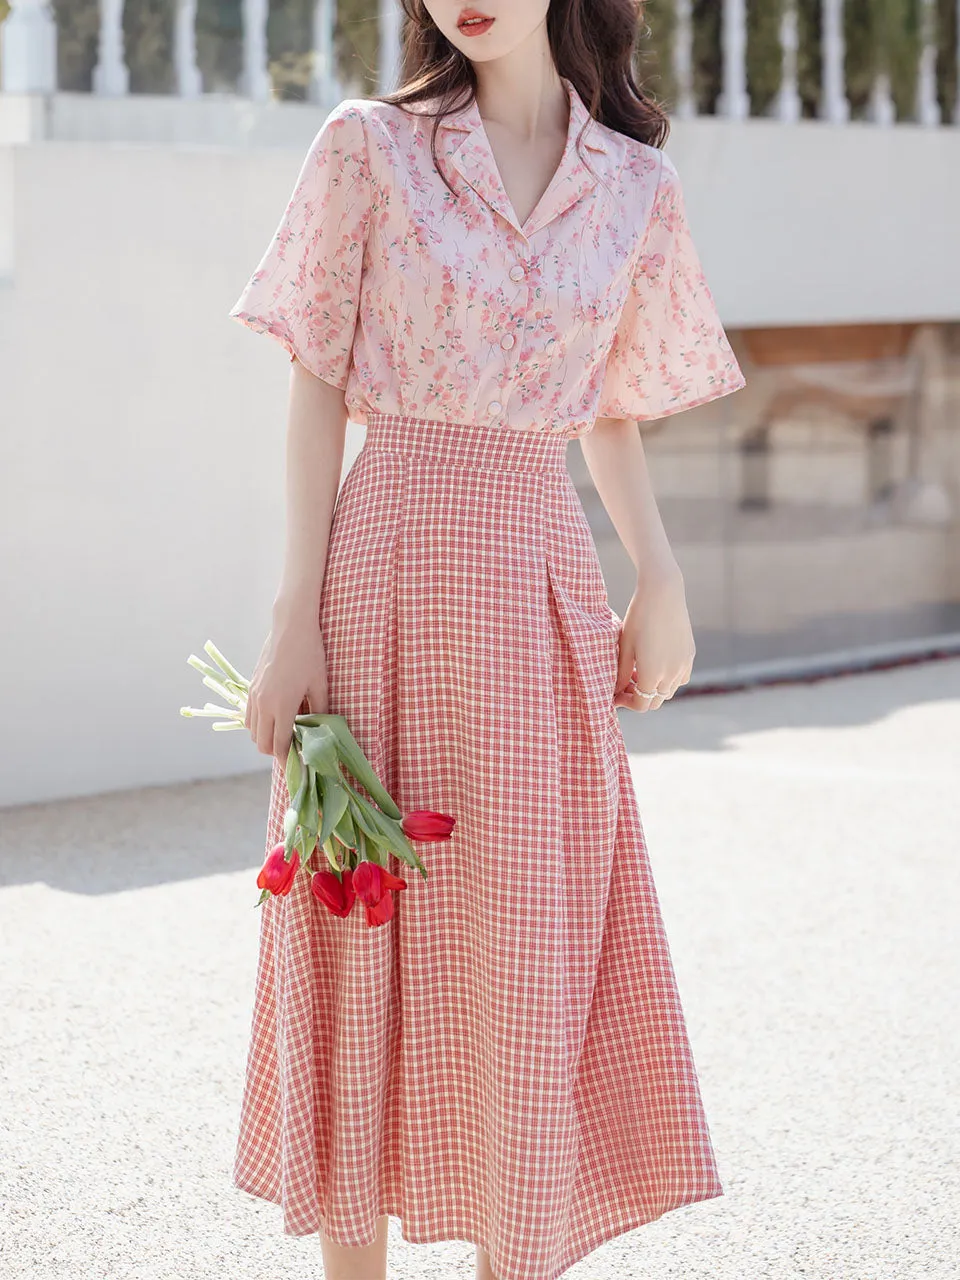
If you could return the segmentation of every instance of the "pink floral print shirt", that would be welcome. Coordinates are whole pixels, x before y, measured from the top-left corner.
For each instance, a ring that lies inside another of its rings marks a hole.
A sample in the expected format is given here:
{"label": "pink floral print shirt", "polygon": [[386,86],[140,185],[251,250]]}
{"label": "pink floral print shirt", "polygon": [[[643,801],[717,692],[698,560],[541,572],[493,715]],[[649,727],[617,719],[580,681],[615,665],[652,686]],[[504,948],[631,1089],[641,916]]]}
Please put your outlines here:
{"label": "pink floral print shirt", "polygon": [[724,333],[689,230],[677,169],[662,150],[627,137],[593,119],[571,81],[563,79],[570,101],[568,133],[560,165],[536,206],[521,226],[508,198],[475,101],[443,120],[437,135],[438,158],[456,191],[446,188],[431,159],[431,119],[374,100],[346,99],[328,115],[310,147],[278,228],[230,315],[253,330],[274,336],[316,376],[344,390],[350,418],[364,425],[369,411],[467,423],[490,423],[575,437],[591,431],[597,416],[649,421],[741,389],[746,381]]}

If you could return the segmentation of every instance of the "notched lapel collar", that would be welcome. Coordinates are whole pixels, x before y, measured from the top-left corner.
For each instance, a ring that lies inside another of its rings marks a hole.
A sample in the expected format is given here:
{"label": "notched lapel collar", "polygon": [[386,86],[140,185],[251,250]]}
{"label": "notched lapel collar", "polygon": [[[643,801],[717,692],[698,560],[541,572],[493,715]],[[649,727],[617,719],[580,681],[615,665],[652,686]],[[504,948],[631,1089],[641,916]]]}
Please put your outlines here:
{"label": "notched lapel collar", "polygon": [[[453,141],[445,156],[450,164],[476,192],[525,239],[559,216],[597,184],[597,173],[604,177],[618,158],[618,151],[601,125],[593,119],[571,81],[561,77],[569,95],[570,110],[566,142],[560,162],[547,188],[524,224],[520,225],[505,189],[475,100],[445,117],[440,126],[441,131],[461,131],[462,142]],[[585,122],[587,126],[580,146],[589,153],[589,167],[577,148],[577,138]]]}

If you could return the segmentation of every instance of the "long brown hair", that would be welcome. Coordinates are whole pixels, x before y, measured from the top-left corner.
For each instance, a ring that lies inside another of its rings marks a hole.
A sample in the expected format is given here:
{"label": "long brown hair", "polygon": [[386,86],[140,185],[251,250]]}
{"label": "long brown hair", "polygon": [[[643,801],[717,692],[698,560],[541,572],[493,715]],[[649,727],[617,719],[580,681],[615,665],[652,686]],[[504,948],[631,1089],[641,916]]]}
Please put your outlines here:
{"label": "long brown hair", "polygon": [[[634,50],[643,15],[643,0],[551,0],[547,15],[548,41],[558,74],[572,82],[593,118],[614,130],[655,147],[663,147],[669,132],[668,117],[658,104],[641,90],[634,77]],[[437,161],[436,136],[442,116],[466,106],[476,94],[477,80],[473,63],[441,33],[421,0],[402,0],[400,88],[374,99],[403,108],[437,97],[431,141],[432,157],[446,185],[453,190]]]}

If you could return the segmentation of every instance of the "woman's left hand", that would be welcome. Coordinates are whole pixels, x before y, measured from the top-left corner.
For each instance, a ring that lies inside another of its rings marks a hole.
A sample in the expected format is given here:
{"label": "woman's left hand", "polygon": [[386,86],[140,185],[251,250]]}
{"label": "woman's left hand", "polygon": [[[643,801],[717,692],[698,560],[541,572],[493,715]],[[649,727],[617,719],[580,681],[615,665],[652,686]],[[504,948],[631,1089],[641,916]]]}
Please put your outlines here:
{"label": "woman's left hand", "polygon": [[[624,616],[620,635],[618,672],[613,704],[640,711],[656,710],[690,679],[695,653],[695,643],[686,604],[683,577],[675,563],[669,568],[639,582]],[[654,698],[642,696],[656,691]]]}

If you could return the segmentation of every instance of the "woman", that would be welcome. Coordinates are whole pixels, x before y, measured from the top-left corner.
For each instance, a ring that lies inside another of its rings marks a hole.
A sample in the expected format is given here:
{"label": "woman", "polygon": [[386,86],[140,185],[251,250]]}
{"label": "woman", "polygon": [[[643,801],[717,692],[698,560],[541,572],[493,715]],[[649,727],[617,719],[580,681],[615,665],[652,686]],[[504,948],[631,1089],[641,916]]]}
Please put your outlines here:
{"label": "woman", "polygon": [[[339,919],[310,893],[308,876],[264,905],[255,1005],[234,1178],[237,1187],[281,1205],[287,1234],[320,1233],[327,1280],[370,1280],[384,1275],[388,1214],[409,1241],[468,1240],[476,1244],[479,1280],[552,1280],[603,1241],[679,1206],[722,1194],[615,708],[655,710],[689,679],[695,650],[680,576],[652,496],[636,421],[661,417],[744,386],[689,236],[676,170],[661,150],[667,122],[634,85],[630,57],[639,17],[633,0],[489,0],[472,9],[455,0],[405,0],[403,89],[379,99],[348,99],[330,113],[312,144],[277,232],[231,315],[282,342],[293,361],[289,407],[287,552],[268,637],[252,680],[247,725],[260,750],[275,757],[267,848],[282,838],[285,760],[297,707],[343,714],[400,809],[434,808],[457,819],[451,836],[419,846],[430,876],[411,876],[388,922],[370,929],[358,912]],[[589,527],[564,461],[568,440],[578,438],[599,493],[636,568],[636,589],[622,620],[610,607]],[[364,446],[337,496],[347,415],[367,428]]]}

